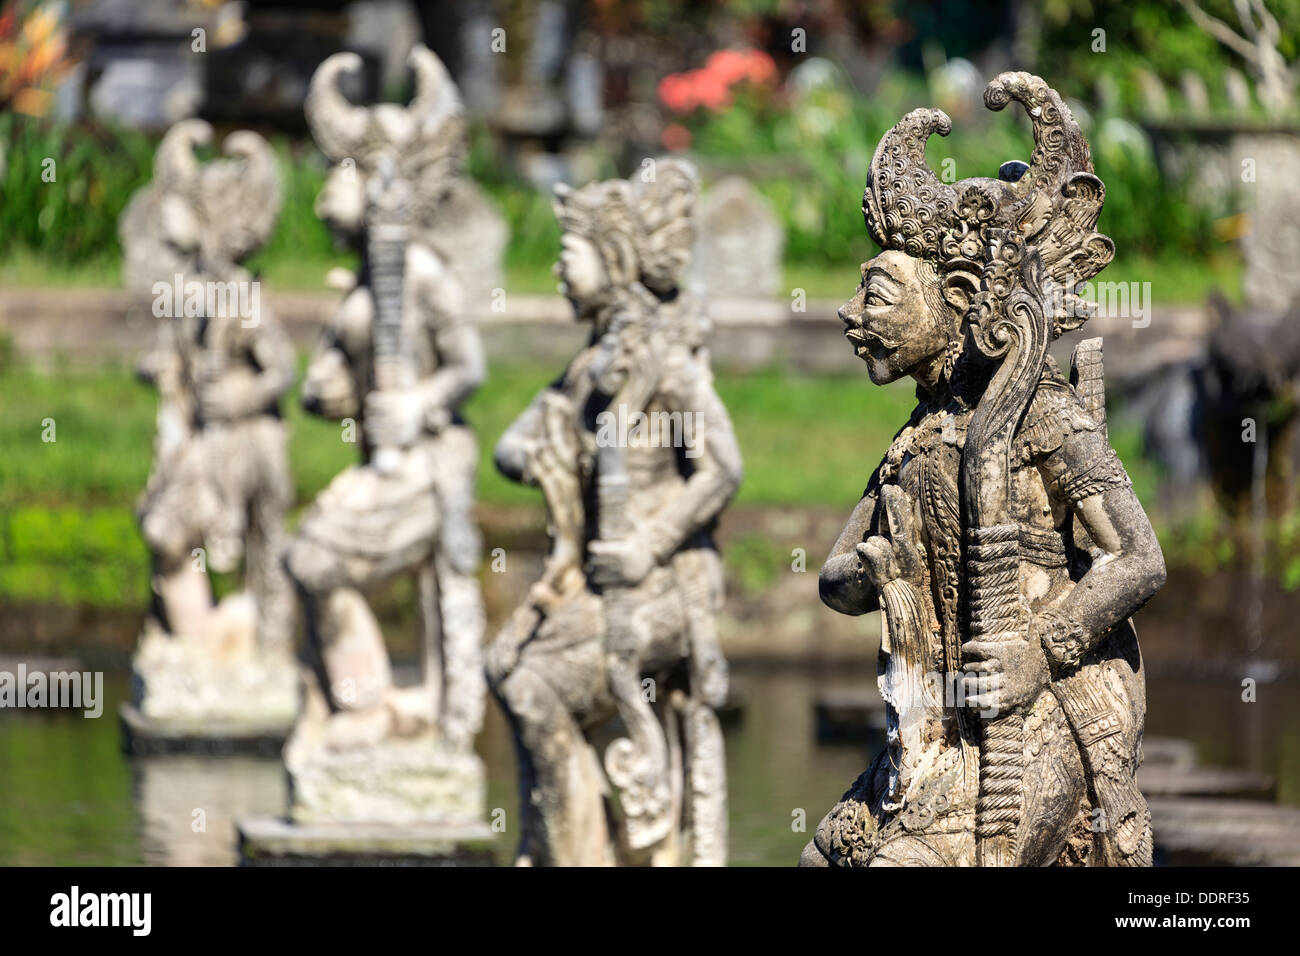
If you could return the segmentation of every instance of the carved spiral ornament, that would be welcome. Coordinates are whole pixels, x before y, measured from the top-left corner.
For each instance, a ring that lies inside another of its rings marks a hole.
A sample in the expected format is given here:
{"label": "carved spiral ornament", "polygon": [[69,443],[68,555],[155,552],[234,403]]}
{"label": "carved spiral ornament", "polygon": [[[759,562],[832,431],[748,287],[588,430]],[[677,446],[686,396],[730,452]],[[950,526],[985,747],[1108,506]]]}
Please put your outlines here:
{"label": "carved spiral ornament", "polygon": [[1094,230],[1106,194],[1103,183],[1094,175],[1088,144],[1065,103],[1042,79],[1027,73],[1008,72],[998,75],[985,90],[985,105],[996,112],[1015,100],[1023,105],[1032,122],[1035,145],[1027,172],[1015,182],[977,176],[950,184],[942,182],[926,164],[924,153],[930,134],[948,135],[953,123],[943,110],[924,108],[911,111],[882,137],[870,165],[861,208],[871,237],[882,247],[977,273],[990,256],[993,239],[998,230],[1012,230],[1039,253],[1047,277],[1062,289],[1050,323],[1053,338],[1082,325],[1093,311],[1073,290],[1100,272],[1114,258],[1113,242]]}

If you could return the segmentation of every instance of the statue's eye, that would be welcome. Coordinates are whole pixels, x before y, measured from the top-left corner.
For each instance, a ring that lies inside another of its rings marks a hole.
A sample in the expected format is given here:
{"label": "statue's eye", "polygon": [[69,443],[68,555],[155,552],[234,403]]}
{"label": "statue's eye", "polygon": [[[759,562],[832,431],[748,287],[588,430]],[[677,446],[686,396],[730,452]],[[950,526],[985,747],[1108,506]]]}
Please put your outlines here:
{"label": "statue's eye", "polygon": [[865,300],[868,305],[886,305],[890,304],[890,300],[878,289],[870,286],[867,291]]}

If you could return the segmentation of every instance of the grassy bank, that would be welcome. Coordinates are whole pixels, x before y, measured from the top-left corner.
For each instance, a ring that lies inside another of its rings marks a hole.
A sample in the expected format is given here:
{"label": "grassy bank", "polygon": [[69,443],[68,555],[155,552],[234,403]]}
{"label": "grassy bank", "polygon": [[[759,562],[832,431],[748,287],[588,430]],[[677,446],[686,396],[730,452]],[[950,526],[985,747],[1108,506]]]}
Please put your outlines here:
{"label": "grassy bank", "polygon": [[[123,607],[141,607],[147,596],[147,557],[131,511],[149,472],[156,397],[124,367],[42,371],[20,365],[0,370],[0,445],[6,452],[0,459],[0,602]],[[735,504],[737,508],[804,509],[847,513],[914,401],[907,384],[875,389],[864,376],[803,376],[776,369],[742,373],[723,368],[718,371],[718,388],[731,413],[745,459],[745,479]],[[507,482],[491,465],[492,446],[514,417],[557,372],[553,367],[521,362],[493,366],[488,384],[470,400],[465,411],[480,440],[480,500],[483,506],[542,506],[539,492]],[[336,473],[355,460],[356,447],[343,441],[339,425],[303,414],[295,393],[286,403],[298,510],[308,504]],[[1192,565],[1205,573],[1243,561],[1243,539],[1208,504],[1176,524],[1155,519],[1170,565]],[[734,580],[744,589],[761,590],[778,566],[789,565],[789,554],[752,533],[734,531],[725,557]],[[1300,586],[1300,514],[1269,526],[1270,566],[1287,589]],[[1111,436],[1148,508],[1157,500],[1158,470],[1142,455],[1137,430],[1114,416]],[[43,441],[52,419],[54,441]]]}
{"label": "grassy bank", "polygon": [[[142,602],[146,593],[146,554],[135,527],[131,509],[148,476],[154,427],[155,394],[123,368],[45,372],[19,366],[0,373],[0,446],[7,450],[0,460],[0,600],[127,606]],[[912,406],[912,392],[905,386],[876,390],[863,378],[809,378],[768,371],[754,374],[720,374],[719,388],[732,413],[746,461],[746,478],[738,499],[741,505],[850,507],[862,490],[870,469]],[[538,492],[506,482],[491,465],[491,448],[504,429],[558,370],[535,363],[493,367],[490,381],[469,403],[465,412],[480,437],[480,500],[485,504],[541,504]],[[299,507],[311,501],[334,474],[355,460],[356,447],[343,441],[339,424],[306,416],[294,395],[284,404],[292,433],[291,457]]]}
{"label": "grassy bank", "polygon": [[[1225,255],[1211,260],[1127,258],[1118,259],[1097,279],[1111,282],[1150,283],[1151,300],[1161,305],[1191,305],[1203,303],[1211,290],[1222,290],[1232,301],[1241,301],[1242,264],[1238,257]],[[92,258],[79,263],[53,263],[21,249],[0,260],[0,287],[121,287],[121,264],[118,259]],[[257,264],[268,289],[284,291],[325,291],[324,278],[331,267],[355,265],[351,257],[344,254],[329,256],[284,255],[262,257]],[[858,265],[786,263],[781,289],[802,289],[809,298],[848,299],[859,280]],[[516,294],[554,293],[557,283],[548,265],[506,263],[505,289]]]}
{"label": "grassy bank", "polygon": [[[0,602],[131,608],[143,606],[147,595],[147,556],[134,522],[133,505],[147,478],[151,459],[156,396],[124,367],[44,371],[14,364],[0,371],[0,448]],[[907,384],[875,389],[864,376],[803,376],[776,369],[743,373],[722,368],[717,374],[718,388],[731,413],[745,459],[745,477],[735,508],[811,509],[847,515],[875,465],[914,404]],[[495,364],[487,385],[467,403],[466,413],[480,441],[480,500],[483,506],[542,507],[539,492],[507,482],[492,468],[491,451],[499,435],[558,370],[535,363]],[[355,460],[356,447],[343,441],[339,425],[304,414],[294,393],[285,403],[298,510],[307,505],[335,474]],[[1193,565],[1205,573],[1243,561],[1242,538],[1207,505],[1175,525],[1155,519],[1170,564]],[[725,556],[732,578],[744,590],[760,591],[791,560],[787,551],[771,545],[761,534],[733,530]],[[1115,417],[1110,434],[1148,508],[1157,500],[1158,471],[1141,453],[1137,429]],[[1278,579],[1291,590],[1300,585],[1300,514],[1273,524],[1269,533]]]}

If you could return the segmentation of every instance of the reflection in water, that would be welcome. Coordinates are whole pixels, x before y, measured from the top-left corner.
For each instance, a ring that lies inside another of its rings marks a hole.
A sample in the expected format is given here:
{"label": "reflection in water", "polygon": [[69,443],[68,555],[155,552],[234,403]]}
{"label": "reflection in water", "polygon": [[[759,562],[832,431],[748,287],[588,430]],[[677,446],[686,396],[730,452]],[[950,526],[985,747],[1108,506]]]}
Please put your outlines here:
{"label": "reflection in water", "polygon": [[[244,814],[280,814],[286,806],[285,778],[278,761],[244,757],[124,757],[114,709],[125,693],[125,680],[106,680],[105,717],[91,721],[70,713],[0,714],[0,864],[227,864],[235,861],[233,820]],[[738,865],[793,865],[816,824],[864,768],[881,741],[845,746],[817,746],[814,737],[813,705],[817,693],[828,688],[869,684],[875,677],[869,672],[822,674],[796,669],[738,670],[733,679],[746,706],[739,720],[725,728],[728,761],[731,863]],[[1192,738],[1202,764],[1253,768],[1277,776],[1280,800],[1300,804],[1300,686],[1293,682],[1259,683],[1257,703],[1242,702],[1239,676],[1224,675],[1221,679],[1150,682],[1147,734]],[[497,709],[490,705],[487,725],[477,744],[489,771],[488,810],[501,809],[505,826],[497,848],[500,863],[512,859],[518,801],[509,733]],[[195,830],[195,809],[204,810],[206,830]]]}
{"label": "reflection in water", "polygon": [[282,815],[287,804],[287,780],[280,760],[255,757],[168,755],[131,758],[141,853],[145,864],[179,866],[222,866],[237,863],[235,821],[246,815]]}

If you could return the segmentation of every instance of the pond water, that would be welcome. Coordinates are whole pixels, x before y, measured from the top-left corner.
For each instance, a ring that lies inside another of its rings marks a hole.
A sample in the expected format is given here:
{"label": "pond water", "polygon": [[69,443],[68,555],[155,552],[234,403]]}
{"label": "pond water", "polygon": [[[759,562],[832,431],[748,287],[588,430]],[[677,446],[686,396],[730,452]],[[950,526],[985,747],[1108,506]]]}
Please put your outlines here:
{"label": "pond water", "polygon": [[[79,713],[11,712],[0,715],[0,865],[234,864],[234,819],[247,814],[282,814],[287,794],[279,760],[238,757],[126,757],[121,751],[116,705],[127,693],[124,675],[106,675],[108,699],[101,719],[84,719]],[[734,679],[745,705],[741,716],[726,728],[730,806],[730,857],[732,865],[792,865],[812,828],[863,768],[877,745],[820,745],[815,741],[813,704],[820,690],[870,683],[870,672],[738,668]],[[1259,684],[1257,703],[1243,704],[1239,679],[1151,681],[1147,734],[1191,738],[1203,763],[1260,770],[1275,775],[1281,800],[1300,804],[1300,681]],[[491,705],[486,726],[478,744],[489,771],[488,807],[505,809],[507,828],[517,811],[512,750],[504,720]],[[514,837],[503,833],[497,852],[501,863],[510,860]],[[808,829],[795,829],[801,816]]]}

